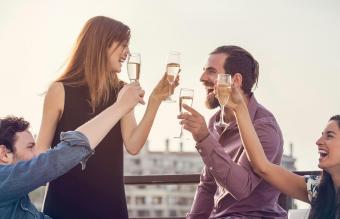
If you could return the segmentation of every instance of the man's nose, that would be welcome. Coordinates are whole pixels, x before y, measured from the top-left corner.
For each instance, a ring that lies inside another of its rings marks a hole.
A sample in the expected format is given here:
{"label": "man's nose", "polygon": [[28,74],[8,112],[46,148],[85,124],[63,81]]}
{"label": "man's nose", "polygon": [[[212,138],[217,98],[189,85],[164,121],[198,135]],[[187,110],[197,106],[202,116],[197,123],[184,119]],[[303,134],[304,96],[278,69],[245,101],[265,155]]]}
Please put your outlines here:
{"label": "man's nose", "polygon": [[204,82],[207,81],[206,74],[204,71],[201,75],[200,80],[200,82]]}

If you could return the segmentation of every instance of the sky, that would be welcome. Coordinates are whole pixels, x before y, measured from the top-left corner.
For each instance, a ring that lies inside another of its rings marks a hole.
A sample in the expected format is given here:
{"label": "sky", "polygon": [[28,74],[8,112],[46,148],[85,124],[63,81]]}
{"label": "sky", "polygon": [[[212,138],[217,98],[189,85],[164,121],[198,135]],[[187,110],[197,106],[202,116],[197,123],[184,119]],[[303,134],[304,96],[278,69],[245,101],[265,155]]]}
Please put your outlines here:
{"label": "sky", "polygon": [[[215,111],[206,109],[204,105],[205,91],[199,80],[204,65],[210,52],[217,47],[223,45],[237,45],[246,49],[256,58],[260,65],[260,73],[258,86],[254,91],[257,100],[274,114],[282,130],[285,142],[285,153],[289,154],[289,143],[294,145],[293,154],[297,159],[296,165],[299,170],[317,170],[318,154],[315,143],[331,115],[340,113],[340,94],[339,90],[340,74],[340,28],[340,2],[333,0],[318,1],[314,0],[259,0],[255,1],[247,0],[234,1],[228,0],[211,0],[207,1],[195,0],[112,0],[80,1],[22,0],[10,1],[0,0],[0,93],[1,97],[0,116],[11,115],[22,116],[31,122],[33,133],[38,134],[41,118],[44,94],[50,83],[60,75],[76,39],[85,22],[93,16],[104,15],[121,21],[129,26],[132,32],[130,50],[140,52],[142,56],[141,77],[140,81],[148,96],[165,71],[168,50],[175,50],[182,53],[182,67],[180,87],[194,88],[195,92],[193,107],[208,119]],[[173,150],[177,150],[178,141],[172,137],[179,134],[180,127],[176,118],[178,111],[178,104],[162,103],[149,137],[150,148],[155,151],[164,149],[165,138],[169,137]],[[136,119],[140,120],[146,108],[140,105],[135,108]],[[193,141],[185,141],[185,150],[195,150]],[[125,65],[119,77],[128,82]],[[178,99],[179,88],[173,96]]]}

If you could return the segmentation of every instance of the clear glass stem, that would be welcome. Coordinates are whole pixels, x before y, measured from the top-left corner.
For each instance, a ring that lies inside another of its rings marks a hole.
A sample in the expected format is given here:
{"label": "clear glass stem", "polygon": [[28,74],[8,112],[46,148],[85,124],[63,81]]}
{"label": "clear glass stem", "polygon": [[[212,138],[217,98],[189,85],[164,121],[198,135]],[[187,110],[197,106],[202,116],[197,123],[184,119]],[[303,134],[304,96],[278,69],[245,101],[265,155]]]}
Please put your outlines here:
{"label": "clear glass stem", "polygon": [[171,91],[172,83],[169,82],[169,86],[170,84],[169,89],[169,98],[171,98]]}
{"label": "clear glass stem", "polygon": [[220,118],[220,124],[223,124],[224,122],[224,105],[221,105],[221,109]]}
{"label": "clear glass stem", "polygon": [[183,136],[183,125],[181,125],[181,130],[180,131],[179,138],[182,138]]}

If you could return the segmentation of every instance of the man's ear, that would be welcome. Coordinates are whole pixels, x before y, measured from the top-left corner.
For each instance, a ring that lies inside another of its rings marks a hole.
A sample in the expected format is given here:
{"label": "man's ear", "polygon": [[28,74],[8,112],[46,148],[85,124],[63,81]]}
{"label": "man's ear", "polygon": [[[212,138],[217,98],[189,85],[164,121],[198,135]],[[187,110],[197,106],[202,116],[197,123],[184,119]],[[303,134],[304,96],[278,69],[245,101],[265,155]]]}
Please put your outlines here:
{"label": "man's ear", "polygon": [[8,151],[8,150],[5,145],[0,145],[0,163],[7,164],[9,164],[11,159],[10,160],[10,155]]}
{"label": "man's ear", "polygon": [[239,73],[235,73],[232,78],[233,82],[233,84],[237,87],[242,87],[242,83],[243,79],[241,74]]}

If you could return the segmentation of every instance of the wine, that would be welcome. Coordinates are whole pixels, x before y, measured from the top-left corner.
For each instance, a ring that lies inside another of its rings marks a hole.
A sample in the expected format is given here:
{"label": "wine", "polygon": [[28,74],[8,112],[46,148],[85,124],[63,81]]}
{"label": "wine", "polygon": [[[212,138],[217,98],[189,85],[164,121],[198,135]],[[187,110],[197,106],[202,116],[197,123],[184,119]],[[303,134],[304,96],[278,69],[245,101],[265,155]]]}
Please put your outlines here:
{"label": "wine", "polygon": [[167,79],[169,83],[172,86],[169,86],[169,95],[166,100],[168,102],[176,102],[171,98],[173,86],[173,84],[176,79],[176,77],[180,70],[180,53],[174,51],[170,51],[168,55],[166,70]]}
{"label": "wine", "polygon": [[167,74],[170,75],[176,76],[179,72],[180,68],[180,64],[176,63],[168,63],[167,66]]}
{"label": "wine", "polygon": [[183,113],[183,109],[182,104],[185,104],[189,106],[192,106],[193,98],[193,96],[180,96],[179,101],[179,107],[180,113]]}
{"label": "wine", "polygon": [[131,82],[132,81],[137,81],[139,80],[140,72],[140,63],[137,63],[131,62],[127,64],[128,76]]}
{"label": "wine", "polygon": [[167,75],[167,79],[170,84],[172,84],[174,82],[175,78],[175,76],[173,75]]}
{"label": "wine", "polygon": [[225,106],[227,103],[229,99],[230,92],[230,88],[231,86],[227,84],[217,84],[217,98],[221,106]]}

